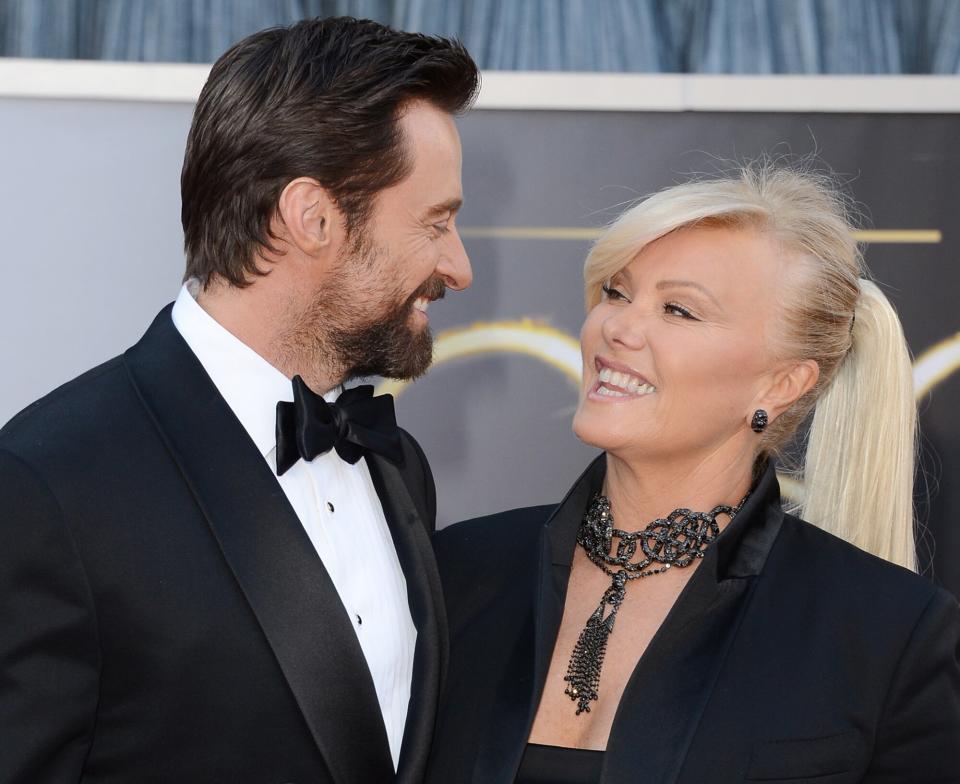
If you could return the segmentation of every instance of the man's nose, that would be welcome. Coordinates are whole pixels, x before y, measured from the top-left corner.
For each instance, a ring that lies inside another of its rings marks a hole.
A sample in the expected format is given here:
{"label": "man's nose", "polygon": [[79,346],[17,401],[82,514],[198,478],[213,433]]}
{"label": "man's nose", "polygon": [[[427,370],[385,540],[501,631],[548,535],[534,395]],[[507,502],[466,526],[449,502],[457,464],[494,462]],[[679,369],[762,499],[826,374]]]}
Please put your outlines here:
{"label": "man's nose", "polygon": [[472,284],[473,275],[470,262],[457,229],[453,227],[445,239],[442,258],[437,268],[437,273],[443,277],[447,286],[455,290],[462,290],[467,288]]}

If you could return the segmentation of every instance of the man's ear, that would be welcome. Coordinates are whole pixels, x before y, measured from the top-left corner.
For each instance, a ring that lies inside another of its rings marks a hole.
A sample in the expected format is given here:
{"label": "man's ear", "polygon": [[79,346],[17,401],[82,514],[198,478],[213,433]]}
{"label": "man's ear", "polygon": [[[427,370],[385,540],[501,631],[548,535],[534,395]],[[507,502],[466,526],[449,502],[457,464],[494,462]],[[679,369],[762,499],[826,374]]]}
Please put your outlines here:
{"label": "man's ear", "polygon": [[819,378],[819,366],[814,360],[808,359],[786,364],[774,372],[766,389],[755,401],[754,409],[749,412],[746,420],[750,421],[755,409],[762,409],[767,412],[770,421],[773,421],[814,386]]}
{"label": "man's ear", "polygon": [[305,255],[313,257],[318,255],[328,248],[336,245],[339,239],[338,234],[341,230],[339,209],[329,193],[314,178],[300,177],[289,182],[282,191],[278,201],[277,216],[282,224],[284,239],[295,246]]}

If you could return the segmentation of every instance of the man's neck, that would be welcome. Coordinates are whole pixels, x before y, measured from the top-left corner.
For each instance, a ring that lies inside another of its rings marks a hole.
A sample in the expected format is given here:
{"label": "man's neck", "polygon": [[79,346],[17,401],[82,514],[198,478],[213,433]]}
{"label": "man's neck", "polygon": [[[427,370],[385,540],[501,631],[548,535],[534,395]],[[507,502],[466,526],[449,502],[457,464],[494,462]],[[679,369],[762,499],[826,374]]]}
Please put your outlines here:
{"label": "man's neck", "polygon": [[312,390],[319,394],[323,394],[342,383],[342,378],[333,370],[325,367],[319,358],[311,356],[314,346],[308,345],[309,339],[299,328],[297,303],[275,295],[262,279],[244,289],[218,281],[193,292],[199,306],[225,329],[259,355],[288,378],[299,375]]}

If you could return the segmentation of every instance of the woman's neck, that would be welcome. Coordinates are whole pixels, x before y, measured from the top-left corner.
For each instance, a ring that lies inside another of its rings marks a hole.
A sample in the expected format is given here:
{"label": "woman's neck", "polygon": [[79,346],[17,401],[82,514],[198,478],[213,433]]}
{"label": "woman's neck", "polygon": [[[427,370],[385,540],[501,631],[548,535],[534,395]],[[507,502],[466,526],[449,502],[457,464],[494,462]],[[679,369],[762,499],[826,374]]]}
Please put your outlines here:
{"label": "woman's neck", "polygon": [[604,493],[609,499],[617,527],[626,530],[640,529],[654,519],[665,517],[677,508],[685,508],[705,512],[723,504],[734,506],[748,493],[752,485],[753,459],[749,456],[731,461],[706,460],[670,463],[660,460],[653,462],[625,459],[608,452]]}

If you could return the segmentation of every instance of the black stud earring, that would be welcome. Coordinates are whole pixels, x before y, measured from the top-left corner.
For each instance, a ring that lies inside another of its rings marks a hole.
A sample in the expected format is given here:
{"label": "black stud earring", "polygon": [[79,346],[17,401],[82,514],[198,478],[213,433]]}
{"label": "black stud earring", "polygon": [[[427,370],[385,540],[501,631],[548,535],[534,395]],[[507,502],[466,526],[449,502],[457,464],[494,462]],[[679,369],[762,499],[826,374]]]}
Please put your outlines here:
{"label": "black stud earring", "polygon": [[757,409],[754,413],[751,422],[751,427],[754,432],[761,433],[766,427],[769,421],[767,412],[762,409]]}

